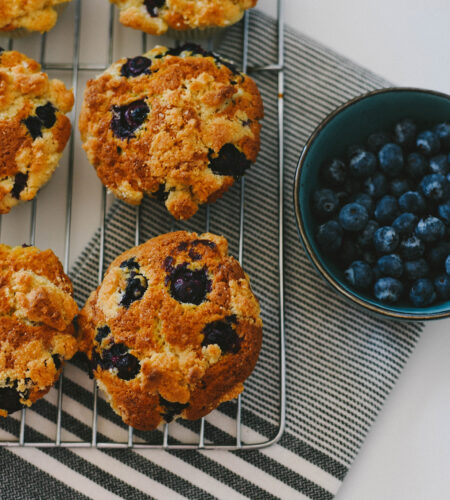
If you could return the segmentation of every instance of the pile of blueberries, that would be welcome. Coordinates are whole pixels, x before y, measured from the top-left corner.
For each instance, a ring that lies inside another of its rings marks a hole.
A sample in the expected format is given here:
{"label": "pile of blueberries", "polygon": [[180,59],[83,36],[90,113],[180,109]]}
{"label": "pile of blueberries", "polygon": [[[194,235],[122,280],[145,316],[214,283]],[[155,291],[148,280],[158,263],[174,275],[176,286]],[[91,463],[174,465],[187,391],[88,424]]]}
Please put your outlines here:
{"label": "pile of blueberries", "polygon": [[346,161],[336,158],[324,164],[320,171],[320,187],[312,194],[311,206],[316,224],[316,241],[322,252],[337,262],[344,271],[345,280],[352,288],[365,293],[386,304],[411,304],[415,307],[427,307],[437,302],[450,300],[450,123],[440,123],[429,129],[418,132],[416,123],[408,117],[396,124],[392,132],[375,132],[368,137],[366,145],[353,145],[348,148]]}

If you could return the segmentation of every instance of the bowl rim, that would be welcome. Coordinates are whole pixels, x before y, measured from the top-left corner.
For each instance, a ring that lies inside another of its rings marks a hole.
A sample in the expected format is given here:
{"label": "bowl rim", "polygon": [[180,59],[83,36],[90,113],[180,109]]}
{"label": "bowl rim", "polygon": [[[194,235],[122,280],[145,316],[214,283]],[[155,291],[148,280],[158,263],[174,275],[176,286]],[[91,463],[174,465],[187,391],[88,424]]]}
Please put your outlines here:
{"label": "bowl rim", "polygon": [[406,312],[389,310],[380,305],[373,304],[360,297],[343,287],[322,264],[316,255],[309,241],[300,209],[300,200],[299,191],[303,165],[310,149],[313,143],[322,130],[328,125],[328,123],[344,110],[365,99],[379,94],[395,92],[412,92],[428,94],[445,98],[450,100],[450,95],[437,91],[413,87],[385,87],[387,88],[376,89],[355,97],[344,103],[339,106],[326,116],[314,130],[307,141],[300,155],[296,168],[293,188],[294,206],[297,226],[301,241],[308,257],[324,279],[328,282],[329,285],[352,302],[374,313],[391,318],[414,321],[420,321],[434,319],[442,319],[450,316],[450,306],[447,311],[443,311],[432,313],[425,313],[418,309],[417,312]]}

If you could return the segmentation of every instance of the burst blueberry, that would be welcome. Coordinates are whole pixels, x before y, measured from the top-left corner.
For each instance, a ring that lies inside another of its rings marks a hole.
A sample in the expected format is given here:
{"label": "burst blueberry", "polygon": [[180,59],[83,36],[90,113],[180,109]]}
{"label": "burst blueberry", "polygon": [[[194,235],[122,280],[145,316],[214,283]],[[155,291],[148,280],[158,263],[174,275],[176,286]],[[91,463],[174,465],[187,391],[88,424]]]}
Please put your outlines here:
{"label": "burst blueberry", "polygon": [[149,13],[151,17],[158,17],[159,11],[159,9],[163,7],[165,4],[165,0],[144,0],[144,4],[148,13]]}
{"label": "burst blueberry", "polygon": [[364,290],[370,287],[372,283],[373,279],[373,274],[371,266],[367,263],[363,261],[359,260],[360,261],[355,261],[345,270],[344,275],[346,281],[352,286],[356,289],[360,290]]}
{"label": "burst blueberry", "polygon": [[26,188],[28,180],[28,173],[24,173],[20,172],[15,175],[13,188],[12,188],[11,192],[11,196],[17,199],[20,199],[20,195],[22,191]]}
{"label": "burst blueberry", "polygon": [[181,303],[189,303],[199,305],[206,300],[206,296],[211,290],[211,282],[209,279],[205,268],[191,270],[187,267],[187,263],[184,263],[177,266],[170,274],[170,291],[173,298]]}
{"label": "burst blueberry", "polygon": [[397,199],[390,195],[386,195],[378,201],[375,210],[374,215],[376,220],[381,224],[387,225],[391,223],[397,217],[398,211],[398,206]]}
{"label": "burst blueberry", "polygon": [[366,225],[369,219],[367,211],[365,207],[357,203],[349,203],[342,208],[339,214],[339,221],[343,229],[347,231],[359,231],[363,229]]}
{"label": "burst blueberry", "polygon": [[223,353],[237,353],[240,348],[240,340],[235,330],[228,322],[220,321],[216,321],[206,325],[203,330],[204,338],[202,342],[202,346],[206,346],[215,344],[218,345]]}
{"label": "burst blueberry", "polygon": [[122,65],[121,71],[121,75],[129,78],[131,77],[135,77],[139,76],[143,74],[148,74],[150,68],[152,64],[152,60],[143,56],[139,56],[132,58],[128,58],[126,63]]}
{"label": "burst blueberry", "polygon": [[23,406],[20,400],[21,396],[14,387],[4,387],[0,389],[0,409],[7,411],[8,413],[12,413],[20,410]]}
{"label": "burst blueberry", "polygon": [[42,137],[42,123],[38,116],[29,116],[28,118],[24,119],[22,123],[25,125],[33,140]]}
{"label": "burst blueberry", "polygon": [[436,293],[432,282],[429,279],[423,278],[416,281],[411,288],[409,295],[410,299],[414,306],[419,307],[426,307],[431,305],[436,299]]}
{"label": "burst blueberry", "polygon": [[211,150],[209,153],[209,168],[216,174],[229,176],[240,177],[244,175],[246,171],[251,165],[251,161],[247,159],[244,153],[240,151],[232,144],[225,144],[217,155]]}
{"label": "burst blueberry", "polygon": [[400,146],[396,144],[392,143],[388,143],[382,147],[378,154],[380,168],[383,172],[383,173],[389,177],[394,177],[398,176],[401,172],[403,168],[404,162],[403,152]]}
{"label": "burst blueberry", "polygon": [[399,301],[403,293],[403,287],[402,283],[398,280],[394,278],[390,277],[382,277],[376,281],[374,288],[374,294],[376,299],[384,303],[390,304],[394,304]]}
{"label": "burst blueberry", "polygon": [[150,110],[148,106],[144,100],[138,100],[123,106],[113,106],[112,113],[111,128],[115,136],[121,139],[129,139],[135,137],[135,132],[145,121]]}
{"label": "burst blueberry", "polygon": [[438,153],[440,147],[440,143],[438,135],[430,130],[426,130],[418,134],[416,141],[416,146],[420,153],[424,154],[426,156],[432,156]]}
{"label": "burst blueberry", "polygon": [[374,234],[373,240],[376,251],[380,254],[389,254],[393,253],[396,249],[399,243],[400,239],[398,234],[394,228],[389,226],[385,226],[378,229]]}
{"label": "burst blueberry", "polygon": [[126,287],[121,296],[120,305],[128,309],[135,301],[141,300],[147,290],[148,284],[147,280],[142,274],[131,271],[130,275],[126,281]]}
{"label": "burst blueberry", "polygon": [[163,410],[161,414],[165,421],[169,424],[174,418],[174,417],[182,413],[182,411],[188,407],[190,403],[184,403],[186,404],[175,402],[171,402],[165,399],[161,396],[159,396],[159,403]]}

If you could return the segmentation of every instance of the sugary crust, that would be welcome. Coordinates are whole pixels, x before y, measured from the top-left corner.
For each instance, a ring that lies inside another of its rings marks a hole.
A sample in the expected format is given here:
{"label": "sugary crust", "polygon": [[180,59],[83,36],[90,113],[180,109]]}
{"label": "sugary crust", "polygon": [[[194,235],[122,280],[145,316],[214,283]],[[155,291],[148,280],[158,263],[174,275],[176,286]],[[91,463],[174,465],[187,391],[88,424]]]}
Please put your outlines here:
{"label": "sugary crust", "polygon": [[[100,179],[117,197],[131,204],[140,204],[144,194],[154,194],[165,190],[165,206],[178,219],[187,219],[197,211],[199,204],[215,201],[234,183],[234,176],[215,174],[210,167],[211,154],[218,154],[224,145],[233,144],[249,162],[255,162],[260,146],[260,120],[263,116],[263,103],[255,82],[250,77],[234,71],[212,56],[193,55],[189,50],[179,56],[166,55],[167,47],[157,47],[145,54],[152,62],[148,72],[135,77],[121,76],[121,70],[128,59],[122,59],[97,78],[88,82],[79,124],[84,148]],[[150,110],[145,120],[131,138],[120,138],[112,131],[113,106],[122,106],[143,99]]]}
{"label": "sugary crust", "polygon": [[73,295],[72,284],[64,272],[61,263],[51,250],[41,251],[34,247],[11,247],[0,244],[0,416],[7,416],[3,391],[8,388],[15,389],[20,395],[20,404],[29,406],[47,393],[59,377],[64,360],[70,359],[77,352],[77,342],[72,322],[78,311]]}
{"label": "sugary crust", "polygon": [[[70,120],[64,115],[72,109],[74,100],[72,91],[68,90],[60,80],[50,80],[47,74],[40,71],[40,64],[16,51],[0,52],[0,213],[7,213],[14,206],[23,201],[30,201],[37,192],[50,178],[60,159],[71,132]],[[41,127],[41,137],[34,138],[23,121],[32,117],[37,120],[36,109],[49,103],[54,107],[56,122],[49,128]],[[17,173],[22,182],[21,188],[14,187],[17,180]]]}
{"label": "sugary crust", "polygon": [[[112,407],[123,419],[125,423],[142,430],[154,429],[161,422],[167,409],[161,399],[185,406],[175,413],[187,419],[197,419],[207,414],[221,403],[237,396],[243,389],[243,383],[255,366],[262,343],[262,326],[258,302],[251,290],[248,278],[236,260],[227,254],[227,241],[222,237],[211,234],[198,235],[182,231],[159,236],[119,256],[108,268],[103,283],[91,296],[79,315],[80,347],[92,361],[93,350],[112,343],[125,345],[131,354],[139,360],[140,368],[134,379],[124,380],[118,377],[114,368],[107,369],[98,364],[93,371],[100,387],[106,392]],[[189,269],[206,269],[211,286],[205,300],[198,305],[180,302],[172,296],[169,279],[170,269],[188,262]],[[203,345],[206,325],[219,321],[231,321],[233,330],[240,339],[240,346],[237,352],[222,351],[218,344]],[[142,297],[127,308],[120,305],[126,283],[126,273],[122,264],[132,258],[139,266],[138,272],[147,278],[148,287]],[[110,328],[110,336],[99,345],[94,339],[100,330],[106,326]]]}
{"label": "sugary crust", "polygon": [[49,31],[55,25],[58,15],[54,7],[72,0],[0,0],[0,32],[8,32],[23,28],[29,31],[35,31],[44,32]]}
{"label": "sugary crust", "polygon": [[[167,0],[162,7],[156,7],[151,14],[145,5],[145,0],[109,0],[120,8],[120,22],[126,26],[154,35],[160,35],[166,33],[169,28],[176,30],[201,29],[212,27],[227,27],[241,20],[246,10],[256,5],[257,0]],[[153,2],[155,5],[159,2]]]}

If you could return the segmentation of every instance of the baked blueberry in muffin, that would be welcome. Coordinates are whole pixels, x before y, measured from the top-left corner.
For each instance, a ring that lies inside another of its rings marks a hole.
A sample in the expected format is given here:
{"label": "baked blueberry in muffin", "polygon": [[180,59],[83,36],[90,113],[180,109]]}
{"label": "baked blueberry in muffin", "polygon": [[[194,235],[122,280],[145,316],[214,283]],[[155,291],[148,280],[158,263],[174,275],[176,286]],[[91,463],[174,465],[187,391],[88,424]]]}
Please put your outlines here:
{"label": "baked blueberry in muffin", "polygon": [[170,29],[178,31],[183,31],[196,29],[203,30],[214,27],[223,28],[231,25],[241,20],[246,10],[255,6],[258,0],[109,0],[120,8],[120,22],[126,26],[154,35],[162,35]]}
{"label": "baked blueberry in muffin", "polygon": [[58,15],[57,8],[71,0],[0,0],[0,35],[3,32],[7,34],[22,29],[30,32],[34,31],[43,32],[49,31],[56,23]]}
{"label": "baked blueberry in muffin", "polygon": [[197,419],[207,414],[221,403],[236,397],[243,389],[243,383],[253,370],[261,347],[262,329],[258,302],[251,290],[248,278],[237,261],[229,255],[225,238],[208,233],[201,235],[180,231],[159,236],[122,254],[110,266],[101,285],[91,296],[78,317],[81,335],[80,348],[88,357],[91,373],[105,392],[112,407],[126,423],[138,429],[149,430],[180,416],[187,419]]}
{"label": "baked blueberry in muffin", "polygon": [[62,265],[51,250],[41,251],[35,247],[27,246],[11,248],[5,245],[0,245],[0,414],[4,417],[24,407],[29,406],[48,392],[58,379],[64,362],[72,357],[78,349],[73,320],[79,310],[73,298],[72,284],[63,271]]}
{"label": "baked blueberry in muffin", "polygon": [[189,44],[177,49],[157,47],[142,56],[120,60],[97,78],[88,82],[79,124],[84,148],[100,179],[117,197],[131,204],[140,204],[145,193],[164,201],[168,210],[178,219],[186,219],[195,214],[200,204],[216,201],[255,161],[260,147],[260,120],[263,116],[263,104],[254,80],[239,71],[228,61],[193,44]]}
{"label": "baked blueberry in muffin", "polygon": [[38,191],[50,178],[58,164],[71,132],[71,124],[66,115],[73,107],[73,94],[60,80],[50,80],[47,74],[40,72],[40,64],[15,51],[0,51],[0,213],[7,213],[14,206],[23,201],[28,201],[34,198]]}

